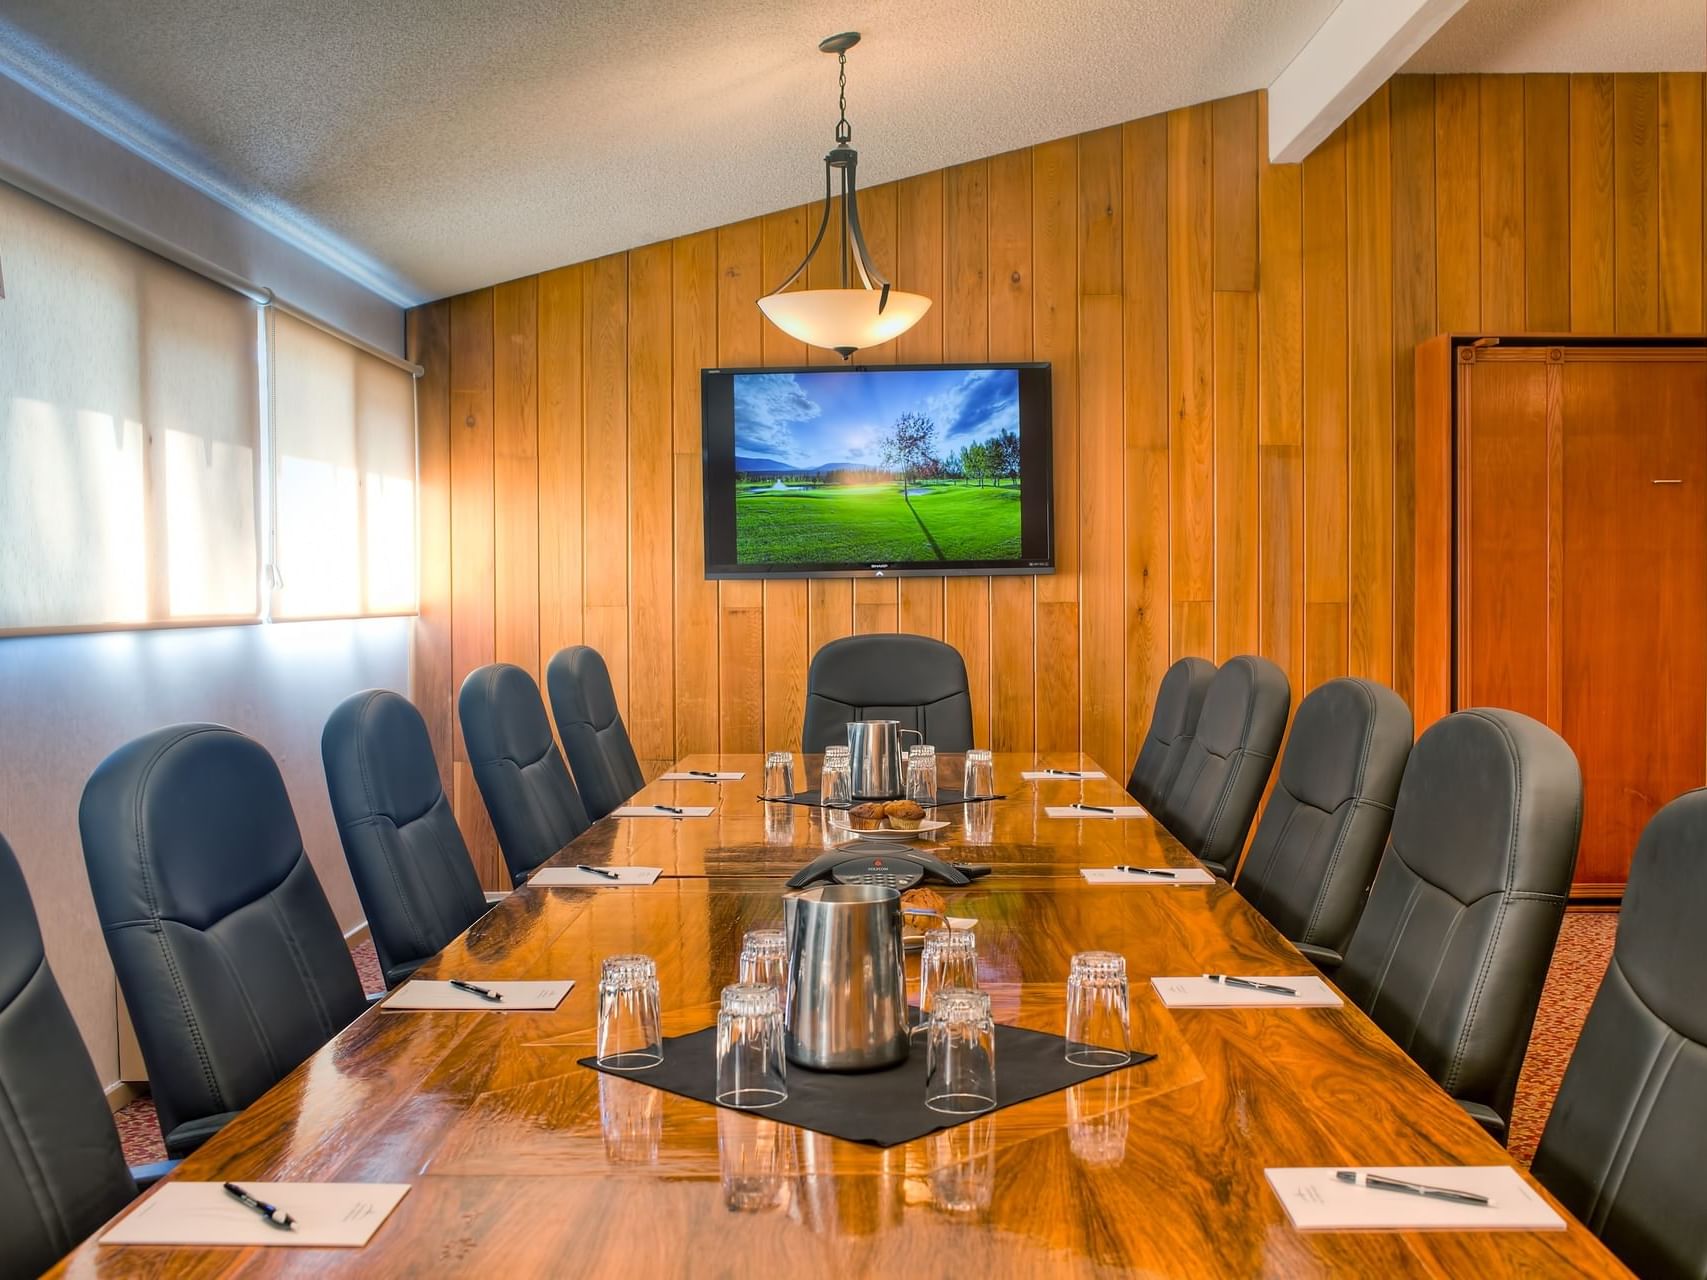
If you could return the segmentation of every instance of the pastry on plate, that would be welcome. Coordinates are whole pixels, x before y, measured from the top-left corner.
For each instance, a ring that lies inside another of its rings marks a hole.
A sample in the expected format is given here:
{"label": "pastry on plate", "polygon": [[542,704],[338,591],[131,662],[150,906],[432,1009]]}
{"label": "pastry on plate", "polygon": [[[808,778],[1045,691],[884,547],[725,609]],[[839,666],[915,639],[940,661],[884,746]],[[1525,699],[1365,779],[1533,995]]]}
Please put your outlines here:
{"label": "pastry on plate", "polygon": [[864,803],[854,807],[848,811],[849,826],[855,830],[876,830],[882,827],[884,816],[884,805],[876,803]]}
{"label": "pastry on plate", "polygon": [[918,830],[926,812],[919,804],[909,799],[889,801],[882,808],[889,828],[899,830]]}

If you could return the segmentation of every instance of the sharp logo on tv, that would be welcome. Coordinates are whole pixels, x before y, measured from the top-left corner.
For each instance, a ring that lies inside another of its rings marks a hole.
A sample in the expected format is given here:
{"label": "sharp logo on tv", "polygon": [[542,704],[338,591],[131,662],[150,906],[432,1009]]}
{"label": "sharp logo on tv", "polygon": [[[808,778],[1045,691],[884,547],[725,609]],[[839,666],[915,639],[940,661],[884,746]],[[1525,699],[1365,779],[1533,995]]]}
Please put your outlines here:
{"label": "sharp logo on tv", "polygon": [[[706,485],[708,571],[723,565],[734,572],[924,572],[983,566],[988,571],[1032,570],[1049,565],[1047,366],[908,367],[853,369],[707,371],[706,380]],[[1038,425],[1037,378],[1041,375],[1042,425]],[[1024,383],[1033,378],[1029,405]]]}

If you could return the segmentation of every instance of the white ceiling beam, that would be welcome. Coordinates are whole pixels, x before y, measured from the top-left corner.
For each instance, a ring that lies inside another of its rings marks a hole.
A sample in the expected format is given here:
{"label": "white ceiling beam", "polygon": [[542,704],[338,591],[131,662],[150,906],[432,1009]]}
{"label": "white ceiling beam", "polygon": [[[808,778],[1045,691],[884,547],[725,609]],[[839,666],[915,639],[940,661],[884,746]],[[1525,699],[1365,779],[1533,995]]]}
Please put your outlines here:
{"label": "white ceiling beam", "polygon": [[1271,163],[1299,163],[1412,57],[1467,0],[1343,0],[1268,89],[1268,146]]}

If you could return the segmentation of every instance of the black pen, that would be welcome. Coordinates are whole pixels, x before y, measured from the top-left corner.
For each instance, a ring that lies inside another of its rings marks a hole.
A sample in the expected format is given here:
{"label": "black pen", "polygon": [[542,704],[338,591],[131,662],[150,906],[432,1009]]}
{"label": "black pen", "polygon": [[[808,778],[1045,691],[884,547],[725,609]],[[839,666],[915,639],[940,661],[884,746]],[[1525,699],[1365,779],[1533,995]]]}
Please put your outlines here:
{"label": "black pen", "polygon": [[483,999],[493,1002],[502,1002],[504,998],[501,993],[461,980],[451,979],[448,984],[453,988],[473,994]]}
{"label": "black pen", "polygon": [[1053,768],[1049,768],[1043,771],[1050,775],[1061,777],[1079,779],[1083,779],[1086,775],[1081,772],[1062,770]]}
{"label": "black pen", "polygon": [[717,780],[719,776],[716,772],[712,772],[696,770],[688,770],[688,774],[693,777]]}
{"label": "black pen", "polygon": [[1086,811],[1110,814],[1114,814],[1116,810],[1110,807],[1075,802],[1068,807]]}
{"label": "black pen", "polygon": [[1152,868],[1148,868],[1125,865],[1117,865],[1114,869],[1119,872],[1131,874],[1144,875],[1170,879],[1175,878],[1176,873],[1172,871]]}
{"label": "black pen", "polygon": [[679,816],[683,815],[684,811],[682,808],[661,804],[653,804],[652,807],[655,810],[666,812]]}
{"label": "black pen", "polygon": [[283,1213],[277,1206],[261,1201],[233,1182],[224,1182],[223,1187],[226,1192],[245,1206],[260,1214],[269,1225],[284,1230],[294,1230],[294,1218],[287,1213]]}
{"label": "black pen", "polygon": [[576,864],[575,869],[614,881],[621,879],[618,874],[601,868],[585,864]]}
{"label": "black pen", "polygon": [[1471,1205],[1486,1206],[1491,1203],[1487,1197],[1474,1193],[1410,1182],[1366,1173],[1359,1184],[1359,1176],[1355,1171],[1341,1170],[1336,1173],[1336,1178],[1341,1182],[1353,1185],[1361,1185],[1369,1189],[1384,1190]]}
{"label": "black pen", "polygon": [[1297,991],[1293,988],[1220,974],[1205,974],[1203,978],[1223,985],[1289,996],[1297,996]]}

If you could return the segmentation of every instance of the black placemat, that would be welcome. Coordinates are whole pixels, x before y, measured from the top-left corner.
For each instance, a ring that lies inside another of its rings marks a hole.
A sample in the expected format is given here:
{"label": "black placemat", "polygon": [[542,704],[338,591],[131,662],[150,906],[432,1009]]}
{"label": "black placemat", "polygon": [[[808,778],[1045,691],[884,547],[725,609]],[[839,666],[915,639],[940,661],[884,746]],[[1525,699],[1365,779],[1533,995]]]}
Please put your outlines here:
{"label": "black placemat", "polygon": [[[771,798],[760,795],[756,798],[765,803],[781,803],[815,807],[820,807],[822,802],[819,789],[809,789],[785,798]],[[928,803],[920,801],[921,807],[928,809],[958,806],[969,803],[960,789],[939,788],[937,800]],[[857,800],[848,804],[838,804],[831,806],[842,810],[867,801]],[[975,798],[975,800],[1000,800],[1008,798],[1004,793],[992,796]],[[872,803],[884,803],[884,800],[873,800]],[[889,797],[896,800],[901,797]]]}
{"label": "black placemat", "polygon": [[[924,1038],[920,1032],[907,1059],[894,1067],[863,1073],[820,1072],[789,1063],[787,1067],[788,1097],[778,1104],[751,1113],[855,1142],[881,1147],[895,1146],[991,1113],[957,1116],[933,1111],[925,1105],[926,1060]],[[1154,1054],[1134,1052],[1130,1062],[1119,1067],[1082,1067],[1066,1061],[1061,1036],[998,1024],[996,1028],[996,1110],[1153,1060]],[[580,1065],[715,1105],[715,1026],[685,1036],[664,1038],[662,1063],[642,1071],[606,1070],[591,1057],[578,1060]]]}

